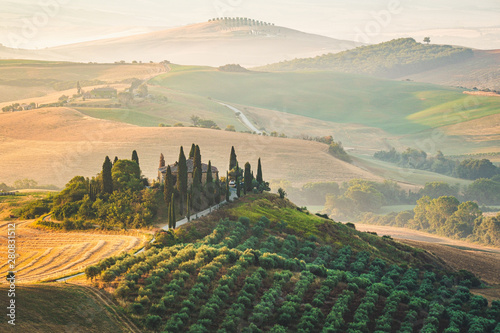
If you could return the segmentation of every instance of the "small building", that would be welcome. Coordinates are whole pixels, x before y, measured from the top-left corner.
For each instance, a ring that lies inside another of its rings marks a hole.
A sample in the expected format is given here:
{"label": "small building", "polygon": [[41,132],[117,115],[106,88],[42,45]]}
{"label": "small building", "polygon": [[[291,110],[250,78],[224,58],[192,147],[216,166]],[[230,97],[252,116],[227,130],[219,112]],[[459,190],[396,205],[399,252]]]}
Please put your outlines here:
{"label": "small building", "polygon": [[104,87],[102,88],[96,88],[90,91],[89,93],[85,94],[85,98],[94,99],[103,99],[116,98],[117,96],[117,91],[115,88],[109,87]]}
{"label": "small building", "polygon": [[21,110],[32,110],[33,108],[33,104],[22,104],[19,106],[23,109]]}
{"label": "small building", "polygon": [[[193,158],[191,158],[186,160],[188,177],[188,187],[193,183],[194,163]],[[158,179],[161,184],[163,184],[166,176],[167,166],[163,166],[158,169]],[[202,182],[205,183],[207,178],[208,165],[202,162]],[[178,171],[178,162],[170,165],[172,175],[176,178]],[[214,166],[212,166],[212,177],[215,181],[219,176],[219,170]]]}

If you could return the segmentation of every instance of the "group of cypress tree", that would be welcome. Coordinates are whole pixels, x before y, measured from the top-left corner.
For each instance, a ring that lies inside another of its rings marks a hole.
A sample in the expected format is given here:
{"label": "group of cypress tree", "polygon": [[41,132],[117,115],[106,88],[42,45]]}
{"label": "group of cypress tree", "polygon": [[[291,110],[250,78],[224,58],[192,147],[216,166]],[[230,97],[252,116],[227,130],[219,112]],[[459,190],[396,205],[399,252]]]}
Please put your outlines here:
{"label": "group of cypress tree", "polygon": [[[192,182],[189,187],[188,161],[181,145],[179,155],[176,165],[177,170],[176,175],[173,174],[171,166],[167,165],[165,176],[163,183],[164,199],[168,207],[168,222],[170,228],[175,228],[175,224],[178,218],[185,216],[189,219],[192,212],[197,212],[216,204],[220,203],[221,195],[225,195],[226,202],[230,200],[230,194],[229,179],[235,180],[235,185],[238,198],[243,194],[255,192],[269,191],[268,183],[264,182],[262,174],[261,158],[258,162],[257,174],[255,178],[249,162],[245,163],[245,167],[243,171],[239,166],[234,147],[231,148],[229,170],[226,174],[226,182],[222,185],[218,177],[214,180],[211,161],[208,161],[205,182],[203,182],[203,167],[200,147],[193,143],[189,153],[188,158],[192,160],[193,166],[192,175]],[[160,154],[160,168],[166,166],[163,154]]]}
{"label": "group of cypress tree", "polygon": [[[188,186],[188,173],[187,160],[182,145],[180,149],[179,157],[177,163],[177,173],[176,178],[172,175],[172,171],[169,164],[167,167],[164,183],[164,195],[165,201],[169,208],[169,227],[175,228],[176,217],[181,216],[187,216],[189,220],[192,211],[199,211],[220,202],[221,191],[219,178],[213,179],[211,161],[208,162],[206,180],[203,185],[203,171],[200,147],[198,145],[192,144],[188,157],[192,159],[193,165],[192,182],[191,186]],[[163,153],[160,157],[160,167],[164,167],[165,163]],[[175,208],[176,203],[178,207],[178,216],[175,215]]]}
{"label": "group of cypress tree", "polygon": [[[226,178],[227,183],[226,186],[229,192],[229,178],[232,178],[235,182],[236,191],[239,198],[243,189],[243,194],[251,193],[255,190],[258,192],[269,191],[268,183],[264,182],[262,174],[262,167],[260,157],[258,160],[257,177],[255,178],[249,162],[245,162],[244,171],[240,168],[235,151],[234,146],[231,149],[230,157],[229,170],[230,170]],[[229,193],[226,193],[226,198],[228,201]],[[243,187],[241,186],[243,181]]]}

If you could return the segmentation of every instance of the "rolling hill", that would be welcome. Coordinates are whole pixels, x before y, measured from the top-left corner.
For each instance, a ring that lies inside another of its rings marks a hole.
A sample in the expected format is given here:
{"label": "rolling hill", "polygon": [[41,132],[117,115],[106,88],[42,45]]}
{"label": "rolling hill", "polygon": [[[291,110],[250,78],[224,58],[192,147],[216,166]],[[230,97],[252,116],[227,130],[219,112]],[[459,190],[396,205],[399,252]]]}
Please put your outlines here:
{"label": "rolling hill", "polygon": [[424,83],[402,82],[352,74],[326,71],[229,73],[203,67],[174,68],[168,73],[159,75],[149,81],[150,84],[204,96],[209,96],[216,99],[248,106],[280,111],[325,121],[348,124],[358,124],[381,129],[393,135],[407,135],[489,116],[499,112],[500,98],[487,96],[471,96],[464,94],[462,89],[446,87]]}
{"label": "rolling hill", "polygon": [[212,163],[224,172],[228,167],[230,147],[234,145],[240,161],[255,163],[261,156],[266,179],[286,179],[299,186],[307,182],[332,181],[342,182],[354,178],[372,179],[381,181],[382,178],[328,155],[328,146],[317,142],[260,136],[248,134],[208,129],[175,127],[171,128],[149,127],[140,127],[107,120],[96,119],[69,108],[48,108],[0,114],[0,140],[2,148],[0,152],[0,166],[2,170],[2,182],[11,183],[18,179],[31,178],[41,183],[61,186],[69,181],[75,175],[91,176],[100,170],[105,156],[129,157],[132,151],[136,149],[140,157],[142,173],[147,177],[155,179],[160,153],[164,153],[166,161],[173,162],[177,160],[179,146],[189,147],[194,141],[200,145],[203,156],[210,156]]}
{"label": "rolling hill", "polygon": [[500,52],[496,50],[485,51],[447,45],[425,45],[417,42],[411,38],[402,38],[374,45],[363,46],[342,52],[323,55],[312,58],[295,59],[259,67],[260,70],[273,71],[322,70],[328,70],[349,73],[365,74],[383,78],[404,79],[453,86],[463,86],[471,89],[475,87],[482,89],[488,88],[495,90],[500,89]]}
{"label": "rolling hill", "polygon": [[309,57],[331,52],[337,52],[362,45],[359,43],[310,34],[283,27],[229,18],[225,20],[214,21],[190,25],[183,27],[132,36],[100,40],[60,46],[37,51],[0,49],[0,57],[7,58],[19,58],[92,62],[113,62],[123,60],[129,62],[134,60],[146,62],[167,60],[177,63],[219,66],[231,63],[238,63],[245,66],[257,66],[279,61],[301,57]]}

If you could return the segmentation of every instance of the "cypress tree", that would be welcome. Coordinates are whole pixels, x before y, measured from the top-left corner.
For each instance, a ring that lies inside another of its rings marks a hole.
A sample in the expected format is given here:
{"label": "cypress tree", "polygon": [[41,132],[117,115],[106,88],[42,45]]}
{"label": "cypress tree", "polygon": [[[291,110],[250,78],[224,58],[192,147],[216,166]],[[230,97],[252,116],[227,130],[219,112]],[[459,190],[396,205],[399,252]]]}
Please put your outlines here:
{"label": "cypress tree", "polygon": [[186,202],[187,210],[187,216],[188,222],[190,222],[191,208],[191,195],[188,194],[187,199],[187,204]]}
{"label": "cypress tree", "polygon": [[198,192],[201,188],[201,184],[202,185],[200,181],[200,169],[196,168],[195,167],[193,174],[193,182],[192,186],[194,190],[198,190]]}
{"label": "cypress tree", "polygon": [[113,165],[119,160],[117,156],[115,156],[113,163]]}
{"label": "cypress tree", "polygon": [[165,161],[164,156],[161,152],[160,157],[159,168],[161,168],[165,166]]}
{"label": "cypress tree", "polygon": [[218,176],[217,175],[215,182],[215,187],[214,200],[216,204],[218,204],[220,203],[221,189],[221,184]]}
{"label": "cypress tree", "polygon": [[213,181],[212,168],[211,161],[209,160],[207,168],[207,172],[206,181],[207,184],[211,184]]}
{"label": "cypress tree", "polygon": [[171,198],[174,193],[174,188],[173,184],[174,180],[172,176],[171,170],[170,166],[167,166],[166,175],[165,174],[164,185],[164,194],[165,202],[170,205],[170,202]]}
{"label": "cypress tree", "polygon": [[244,178],[244,190],[245,194],[248,192],[252,191],[252,182],[253,178],[251,172],[251,166],[249,162],[248,161],[245,165]]}
{"label": "cypress tree", "polygon": [[226,176],[226,180],[225,184],[226,188],[225,195],[226,197],[226,201],[229,202],[230,198],[230,194],[229,181],[229,175],[227,171]]}
{"label": "cypress tree", "polygon": [[262,169],[261,163],[261,159],[259,157],[258,162],[257,177],[256,179],[259,184],[261,184],[263,182]]}
{"label": "cypress tree", "polygon": [[194,170],[197,169],[198,169],[199,173],[197,176],[200,184],[202,183],[202,169],[201,154],[200,149],[198,145],[196,145],[195,150],[195,152],[193,160],[193,180],[194,178]]}
{"label": "cypress tree", "polygon": [[169,207],[169,228],[175,229],[176,225],[176,221],[175,206],[175,199],[174,194],[172,194],[171,201]]}
{"label": "cypress tree", "polygon": [[230,159],[229,170],[231,170],[237,166],[237,156],[235,152],[234,146],[232,146],[231,150]]}
{"label": "cypress tree", "polygon": [[193,143],[191,147],[190,154],[189,152],[189,156],[190,160],[192,157],[193,159],[195,155],[195,151],[196,147],[194,143]]}
{"label": "cypress tree", "polygon": [[103,190],[106,194],[107,193],[111,194],[113,191],[112,168],[112,164],[108,156],[106,156],[105,160],[102,167],[102,178]]}
{"label": "cypress tree", "polygon": [[241,195],[241,188],[239,176],[238,174],[236,177],[236,187],[238,199]]}
{"label": "cypress tree", "polygon": [[179,156],[177,174],[177,188],[180,194],[180,207],[181,213],[183,210],[183,203],[185,198],[186,198],[188,186],[188,181],[187,168],[186,159],[184,153],[183,148],[181,145]]}
{"label": "cypress tree", "polygon": [[135,149],[132,153],[132,157],[131,160],[136,162],[139,166],[139,160],[138,155]]}

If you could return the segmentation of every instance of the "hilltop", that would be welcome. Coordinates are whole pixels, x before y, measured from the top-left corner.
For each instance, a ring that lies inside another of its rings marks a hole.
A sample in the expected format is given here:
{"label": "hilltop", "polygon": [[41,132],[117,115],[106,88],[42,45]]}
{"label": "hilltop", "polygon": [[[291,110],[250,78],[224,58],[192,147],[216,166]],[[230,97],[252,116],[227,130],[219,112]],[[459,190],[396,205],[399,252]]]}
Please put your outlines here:
{"label": "hilltop", "polygon": [[146,62],[167,60],[177,63],[219,66],[231,63],[237,63],[243,66],[258,66],[273,62],[300,57],[308,57],[331,52],[337,52],[361,45],[355,42],[331,38],[302,32],[284,27],[276,26],[253,20],[228,18],[219,20],[196,24],[149,33],[125,37],[107,39],[60,46],[36,51],[5,49],[0,53],[0,57],[74,61],[111,62],[123,60],[129,62],[134,60]]}
{"label": "hilltop", "polygon": [[315,57],[290,60],[264,66],[259,68],[260,70],[279,71],[318,70],[327,70],[350,73],[365,74],[384,78],[403,79],[455,86],[463,86],[471,89],[475,87],[481,88],[500,89],[498,64],[500,57],[498,50],[484,51],[462,47],[446,45],[428,45],[416,42],[413,38],[401,38],[378,44],[365,46],[341,52],[328,54]]}

